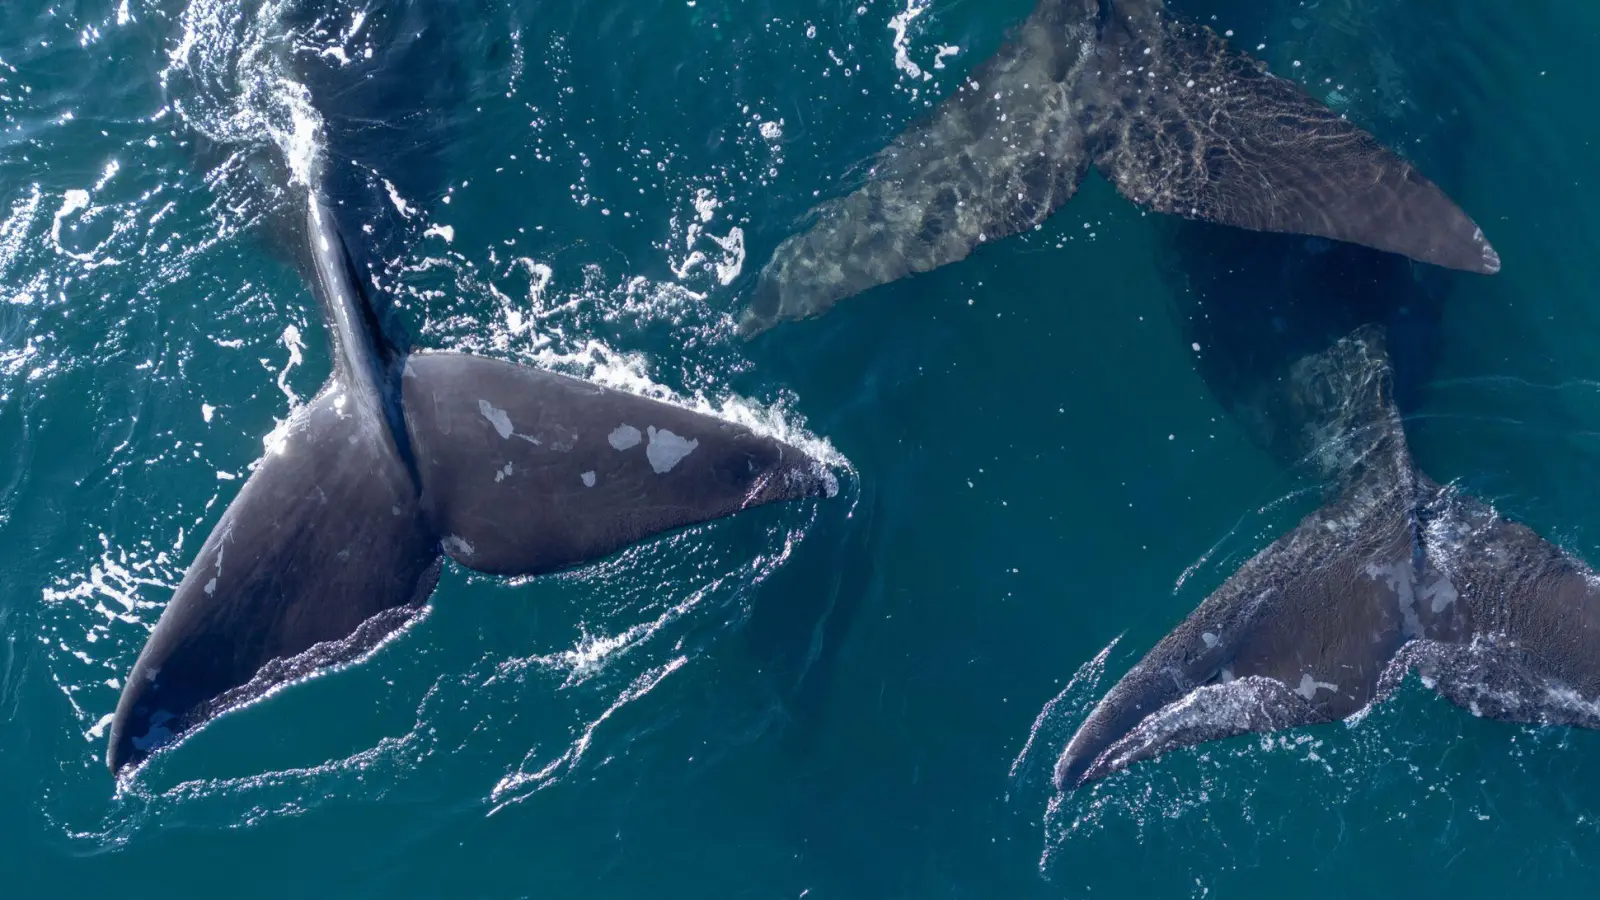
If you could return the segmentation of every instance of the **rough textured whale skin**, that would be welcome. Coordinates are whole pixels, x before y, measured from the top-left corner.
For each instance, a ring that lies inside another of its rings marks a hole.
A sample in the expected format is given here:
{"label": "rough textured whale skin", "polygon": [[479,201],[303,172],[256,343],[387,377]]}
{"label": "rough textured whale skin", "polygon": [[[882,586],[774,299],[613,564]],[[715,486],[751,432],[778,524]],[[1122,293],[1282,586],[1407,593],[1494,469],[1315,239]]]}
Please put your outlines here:
{"label": "rough textured whale skin", "polygon": [[749,337],[784,321],[820,315],[844,297],[963,259],[979,245],[1037,226],[1072,196],[1091,163],[1133,202],[1153,211],[1256,230],[1305,234],[1361,244],[1447,267],[1488,274],[1499,270],[1500,260],[1475,223],[1415,167],[1289,81],[1272,76],[1209,29],[1171,18],[1160,0],[1042,0],[1011,41],[978,68],[929,117],[914,124],[878,155],[863,186],[814,210],[814,225],[782,242],[762,272],[739,327]]}
{"label": "rough textured whale skin", "polygon": [[107,764],[115,774],[215,717],[317,671],[361,658],[417,615],[437,582],[443,552],[467,567],[494,574],[532,575],[578,565],[663,532],[771,502],[834,492],[833,475],[798,449],[707,415],[545,371],[454,353],[403,354],[384,338],[333,217],[318,194],[309,193],[306,233],[316,288],[333,340],[334,374],[316,398],[294,413],[283,436],[260,461],[198,552],[131,671],[110,726]]}
{"label": "rough textured whale skin", "polygon": [[1284,419],[1303,423],[1310,461],[1340,478],[1339,497],[1248,562],[1111,688],[1074,735],[1055,769],[1058,787],[1072,789],[1174,749],[1241,734],[1337,721],[1380,701],[1413,669],[1437,692],[1476,714],[1518,722],[1600,726],[1600,581],[1590,569],[1525,526],[1507,521],[1487,504],[1432,481],[1415,469],[1405,445],[1381,331],[1367,327],[1324,353],[1303,360],[1281,387]]}

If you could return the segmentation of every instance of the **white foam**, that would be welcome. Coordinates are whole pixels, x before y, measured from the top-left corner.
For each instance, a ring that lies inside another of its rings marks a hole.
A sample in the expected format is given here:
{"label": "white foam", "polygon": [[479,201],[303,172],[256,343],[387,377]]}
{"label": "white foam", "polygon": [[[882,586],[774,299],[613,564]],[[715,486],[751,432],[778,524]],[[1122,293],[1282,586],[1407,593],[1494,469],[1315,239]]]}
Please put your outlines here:
{"label": "white foam", "polygon": [[894,66],[911,78],[925,81],[933,79],[931,73],[924,72],[909,56],[909,46],[907,31],[910,24],[928,10],[931,0],[906,0],[905,10],[892,18],[887,27],[894,32],[893,45],[895,52]]}
{"label": "white foam", "polygon": [[[15,202],[5,220],[0,223],[0,278],[6,275],[21,252],[28,235],[29,229],[42,201],[42,192],[36,183],[30,187],[28,194]],[[56,226],[59,230],[59,217]]]}
{"label": "white foam", "polygon": [[[183,98],[173,107],[198,132],[221,144],[237,146],[272,144],[279,149],[296,184],[314,184],[320,153],[321,120],[312,105],[308,90],[291,75],[292,48],[283,46],[287,30],[282,21],[289,0],[269,0],[247,10],[239,0],[195,0],[186,6],[179,23],[179,36],[168,56],[168,64],[160,76],[167,95]],[[228,73],[233,77],[219,80],[216,73]]]}
{"label": "white foam", "polygon": [[592,745],[595,731],[623,707],[641,698],[656,688],[663,680],[688,662],[688,657],[679,656],[666,664],[643,673],[597,718],[588,724],[577,740],[559,757],[531,774],[519,771],[505,777],[492,789],[491,798],[496,804],[489,814],[497,812],[507,804],[521,798],[509,795],[529,785],[536,791],[553,782],[562,772],[571,770],[579,763]]}
{"label": "white foam", "polygon": [[85,262],[93,262],[93,254],[74,253],[61,245],[62,221],[78,212],[90,208],[90,195],[86,190],[74,189],[65,192],[62,203],[54,215],[51,233],[51,241],[57,252]]}
{"label": "white foam", "polygon": [[703,188],[696,190],[696,196],[692,202],[701,223],[710,223],[715,217],[716,211],[722,203],[708,189]]}
{"label": "white foam", "polygon": [[724,251],[723,259],[715,264],[718,281],[724,286],[731,285],[741,272],[746,257],[743,230],[735,226],[724,239],[711,235],[711,239]]}
{"label": "white foam", "polygon": [[647,372],[647,362],[642,355],[618,353],[600,341],[590,340],[574,352],[564,354],[548,347],[534,356],[540,367],[570,371],[595,383],[658,400],[742,426],[756,433],[793,446],[825,465],[853,474],[854,466],[829,441],[808,431],[803,417],[791,409],[787,399],[768,405],[731,393],[708,396],[704,390],[685,396],[652,379]]}
{"label": "white foam", "polygon": [[391,202],[404,218],[411,218],[417,214],[417,210],[409,205],[399,192],[395,185],[387,179],[381,179]]}
{"label": "white foam", "polygon": [[288,399],[292,409],[300,404],[300,399],[287,382],[292,370],[303,362],[303,352],[305,345],[298,327],[291,324],[286,326],[279,340],[288,351],[289,356],[283,368],[279,372],[277,378],[278,386]]}

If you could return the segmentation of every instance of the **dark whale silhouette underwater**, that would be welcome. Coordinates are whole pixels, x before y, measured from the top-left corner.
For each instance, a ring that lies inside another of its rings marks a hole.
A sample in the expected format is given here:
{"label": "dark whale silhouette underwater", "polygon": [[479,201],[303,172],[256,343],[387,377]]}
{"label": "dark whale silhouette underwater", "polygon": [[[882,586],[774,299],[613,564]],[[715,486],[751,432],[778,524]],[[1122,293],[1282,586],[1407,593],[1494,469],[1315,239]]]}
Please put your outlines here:
{"label": "dark whale silhouette underwater", "polygon": [[1210,29],[1172,17],[1162,0],[1041,0],[1010,41],[966,77],[954,93],[877,155],[864,185],[815,209],[813,225],[781,243],[761,273],[739,330],[750,337],[782,321],[821,315],[839,301],[867,289],[964,259],[980,244],[1036,227],[1073,196],[1091,164],[1138,206],[1159,212],[1254,230],[1310,235],[1360,244],[1446,267],[1485,274],[1497,272],[1501,262],[1477,225],[1415,167],[1292,82],[1272,76]]}
{"label": "dark whale silhouette underwater", "polygon": [[1455,487],[1436,483],[1416,467],[1405,440],[1383,328],[1370,324],[1290,366],[1287,375],[1257,399],[1277,425],[1276,436],[1332,481],[1334,499],[1246,563],[1112,687],[1077,730],[1056,766],[1057,787],[1074,788],[1175,748],[1242,734],[1338,721],[1381,701],[1414,669],[1433,690],[1477,715],[1517,722],[1600,727],[1600,578],[1581,561]]}
{"label": "dark whale silhouette underwater", "polygon": [[[1410,458],[1395,391],[1415,388],[1431,357],[1426,320],[1438,314],[1443,286],[1427,264],[1485,274],[1498,272],[1501,261],[1474,223],[1415,167],[1293,83],[1272,76],[1209,29],[1171,18],[1161,0],[1041,0],[1011,41],[967,77],[955,93],[878,155],[864,185],[815,209],[811,226],[781,243],[760,276],[739,328],[750,337],[782,321],[812,317],[867,289],[963,259],[980,244],[1035,227],[1072,196],[1091,163],[1135,204],[1178,217],[1164,227],[1169,269],[1195,276],[1209,308],[1203,376],[1251,435],[1285,463],[1306,464],[1334,484],[1334,500],[1246,564],[1110,690],[1078,730],[1056,766],[1057,786],[1070,789],[1181,745],[1344,718],[1385,697],[1414,668],[1438,692],[1478,714],[1515,721],[1600,726],[1600,581],[1587,566],[1481,501],[1430,480]],[[1265,281],[1233,304],[1287,287],[1301,320],[1286,325],[1270,310],[1226,310],[1219,299],[1240,287],[1239,272],[1264,271]]]}
{"label": "dark whale silhouette underwater", "polygon": [[[1332,501],[1246,563],[1109,690],[1076,732],[1056,766],[1057,786],[1068,790],[1177,748],[1236,735],[1330,722],[1349,717],[1383,700],[1413,671],[1425,685],[1476,715],[1523,723],[1600,728],[1600,583],[1588,565],[1454,485],[1438,485],[1412,460],[1400,414],[1415,405],[1439,355],[1445,304],[1460,279],[1449,272],[1355,245],[1166,219],[1158,221],[1162,266],[1172,285],[1184,342],[1201,343],[1200,375],[1246,433],[1282,464],[1302,469],[1327,486]],[[1436,165],[1459,166],[1462,136],[1448,122],[1426,126]]]}

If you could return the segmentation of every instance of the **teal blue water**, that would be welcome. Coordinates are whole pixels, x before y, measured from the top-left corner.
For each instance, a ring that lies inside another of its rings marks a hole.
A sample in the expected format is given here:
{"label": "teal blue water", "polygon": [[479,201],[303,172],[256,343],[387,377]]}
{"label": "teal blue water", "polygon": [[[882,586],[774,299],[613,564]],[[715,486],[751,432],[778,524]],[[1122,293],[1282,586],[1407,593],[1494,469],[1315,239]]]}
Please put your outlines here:
{"label": "teal blue water", "polygon": [[[5,896],[993,898],[1592,895],[1600,885],[1600,734],[1477,720],[1413,683],[1358,722],[1238,739],[1175,753],[1063,798],[1049,784],[1055,756],[1099,694],[1231,572],[1308,510],[1307,486],[1250,442],[1202,379],[1177,317],[1154,223],[1095,180],[1039,233],[988,245],[962,264],[882,289],[746,345],[730,328],[756,270],[813,203],[852,185],[870,156],[999,44],[1029,0],[486,1],[438,6],[447,39],[415,76],[448,124],[395,187],[419,240],[399,263],[403,314],[420,344],[480,351],[708,403],[833,448],[845,490],[828,502],[759,511],[658,540],[576,573],[513,584],[447,570],[428,618],[363,664],[292,688],[215,723],[118,790],[103,767],[104,729],[125,675],[192,555],[279,421],[326,378],[329,362],[314,300],[274,244],[281,201],[271,189],[296,112],[258,49],[284,23],[260,3],[225,0],[9,0],[0,7],[0,854]],[[1406,425],[1420,463],[1600,564],[1600,179],[1594,60],[1600,57],[1600,5],[1479,0],[1171,0],[1177,11],[1213,23],[1422,163],[1482,225],[1506,261],[1498,277],[1455,276],[1437,335],[1438,360]],[[359,54],[358,2],[326,3],[325,27],[298,39],[313,52]]]}

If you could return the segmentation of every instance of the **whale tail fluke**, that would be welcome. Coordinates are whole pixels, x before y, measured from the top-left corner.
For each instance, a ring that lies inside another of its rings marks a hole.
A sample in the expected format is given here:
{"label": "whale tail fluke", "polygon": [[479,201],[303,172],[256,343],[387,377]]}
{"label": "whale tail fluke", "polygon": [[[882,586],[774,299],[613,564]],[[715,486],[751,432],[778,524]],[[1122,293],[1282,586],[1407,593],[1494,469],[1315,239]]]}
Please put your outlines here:
{"label": "whale tail fluke", "polygon": [[1056,768],[1057,784],[1068,789],[1176,748],[1235,735],[1337,720],[1371,703],[1390,658],[1420,627],[1411,600],[1420,589],[1409,576],[1416,549],[1415,482],[1391,390],[1381,334],[1369,328],[1322,354],[1302,360],[1283,388],[1279,414],[1305,422],[1305,444],[1315,462],[1341,478],[1339,496],[1246,563],[1110,690],[1075,734]]}
{"label": "whale tail fluke", "polygon": [[930,116],[915,123],[877,155],[863,185],[818,207],[807,230],[783,240],[761,273],[737,328],[749,338],[783,321],[817,316],[853,294],[963,259],[981,244],[1036,227],[1073,196],[1091,163],[1130,200],[1150,210],[1251,229],[1314,235],[1357,243],[1447,267],[1482,273],[1498,272],[1501,261],[1472,220],[1412,165],[1290,81],[1277,78],[1208,29],[1169,18],[1156,0],[1110,4],[1109,16],[1091,12],[1093,5],[1043,0],[1009,43],[967,76]]}
{"label": "whale tail fluke", "polygon": [[1390,393],[1391,377],[1380,331],[1369,327],[1297,365],[1282,389],[1280,417],[1302,416],[1308,460],[1338,481],[1338,497],[1246,563],[1110,689],[1073,736],[1056,767],[1057,786],[1068,790],[1175,749],[1246,733],[1270,731],[1342,720],[1386,697],[1410,670],[1445,698],[1480,715],[1520,722],[1600,726],[1600,577],[1526,526],[1506,521],[1485,503],[1433,482],[1414,468]]}
{"label": "whale tail fluke", "polygon": [[701,412],[531,367],[448,352],[400,355],[383,339],[334,220],[313,193],[306,220],[320,294],[334,340],[334,375],[315,399],[295,411],[215,525],[159,619],[129,676],[111,723],[107,762],[114,774],[220,715],[322,670],[361,659],[414,619],[437,583],[442,553],[470,568],[494,574],[536,575],[592,561],[662,533],[768,503],[834,493],[838,485],[824,465],[790,444]]}
{"label": "whale tail fluke", "polygon": [[532,367],[457,353],[433,352],[410,356],[403,377],[406,418],[421,477],[423,511],[452,559],[475,570],[499,575],[537,575],[600,558],[647,537],[772,502],[834,493],[834,474],[799,449],[710,415]]}
{"label": "whale tail fluke", "polygon": [[1492,275],[1500,269],[1500,259],[1473,221],[1414,166],[1291,81],[1269,75],[1258,61],[1230,49],[1212,29],[1178,21],[1166,21],[1118,43],[1102,62],[1098,83],[1104,119],[1096,168],[1130,200],[1154,211],[1254,230],[1312,235],[1364,245],[1453,269]]}
{"label": "whale tail fluke", "polygon": [[812,212],[812,226],[780,244],[758,278],[753,298],[739,320],[739,333],[749,338],[783,321],[821,315],[839,301],[871,288],[966,258],[978,246],[1038,225],[1074,195],[1091,161],[1071,87],[1081,69],[1077,46],[1092,35],[1088,22],[1073,22],[1050,0],[1045,0],[1014,39],[976,69],[932,114],[915,123],[876,156],[864,183],[848,194],[825,202]]}

